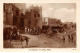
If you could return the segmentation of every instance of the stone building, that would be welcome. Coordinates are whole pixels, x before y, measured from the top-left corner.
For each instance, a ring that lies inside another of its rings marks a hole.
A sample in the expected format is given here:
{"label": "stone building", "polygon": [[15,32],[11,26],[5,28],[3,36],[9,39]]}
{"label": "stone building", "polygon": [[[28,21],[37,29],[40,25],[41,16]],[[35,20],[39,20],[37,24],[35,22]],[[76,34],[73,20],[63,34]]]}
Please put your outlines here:
{"label": "stone building", "polygon": [[13,6],[14,4],[17,8],[21,10],[21,14],[22,12],[25,16],[26,8],[26,3],[13,3]]}
{"label": "stone building", "polygon": [[[25,9],[26,9],[26,5],[24,3],[4,3],[4,19],[3,20],[4,20],[4,23],[5,25],[12,25],[12,26],[17,26],[17,27],[20,27],[20,26],[23,27],[24,26],[24,15],[25,15]],[[23,24],[23,26],[21,26]],[[22,21],[22,22],[21,22]],[[23,23],[22,23],[23,22]],[[22,23],[22,24],[21,23]]]}
{"label": "stone building", "polygon": [[28,28],[30,27],[30,23],[29,25],[30,19],[30,12],[27,8],[26,10],[24,22],[24,26]]}
{"label": "stone building", "polygon": [[48,18],[48,25],[51,26],[60,26],[62,24],[61,20],[58,19]]}
{"label": "stone building", "polygon": [[13,25],[13,13],[12,8],[12,4],[8,3],[4,3],[4,9],[3,13],[4,11],[3,16],[4,14],[3,23],[6,25]]}
{"label": "stone building", "polygon": [[18,8],[14,5],[12,5],[13,15],[13,25],[18,26],[18,24],[20,16],[20,9]]}
{"label": "stone building", "polygon": [[64,28],[63,30],[63,22],[62,24],[61,20],[58,19],[48,18],[48,22],[49,28],[50,29],[54,32],[63,32]]}
{"label": "stone building", "polygon": [[42,19],[42,26],[47,25],[48,25],[48,18],[46,17]]}
{"label": "stone building", "polygon": [[35,6],[37,7],[31,6],[32,7],[28,10],[27,8],[25,16],[26,17],[24,23],[25,21],[25,27],[27,27],[31,29],[42,29],[42,7]]}
{"label": "stone building", "polygon": [[[22,12],[24,9],[22,8],[23,6],[24,5],[19,5],[18,7],[15,5],[14,4],[14,3],[4,3],[4,4],[3,8],[4,6],[3,10],[4,8],[3,14],[4,18],[3,16],[3,26],[4,24],[3,29],[3,38],[5,39],[9,39],[9,35],[11,34],[12,28],[11,27],[13,27],[13,31],[13,34],[17,34],[16,35],[18,38],[17,33],[17,29],[22,29],[20,28],[24,27],[24,15],[25,11],[24,13]],[[20,8],[19,9],[20,6],[22,7]],[[17,4],[19,3],[16,3],[16,5]],[[15,38],[17,39],[16,36]],[[15,26],[14,28],[13,26]],[[25,5],[25,7],[26,7],[26,6]],[[23,9],[23,10],[22,10],[22,9]]]}

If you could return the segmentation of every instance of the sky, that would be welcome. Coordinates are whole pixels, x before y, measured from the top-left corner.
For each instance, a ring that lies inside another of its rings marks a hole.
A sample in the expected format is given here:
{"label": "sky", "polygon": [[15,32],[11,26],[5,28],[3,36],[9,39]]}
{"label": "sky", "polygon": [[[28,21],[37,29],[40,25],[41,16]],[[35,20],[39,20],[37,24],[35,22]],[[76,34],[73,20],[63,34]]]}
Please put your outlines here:
{"label": "sky", "polygon": [[42,6],[42,17],[49,18],[55,18],[59,19],[63,22],[76,22],[76,4],[74,3],[27,3],[26,6],[26,8],[31,8],[29,7],[33,5],[34,6]]}

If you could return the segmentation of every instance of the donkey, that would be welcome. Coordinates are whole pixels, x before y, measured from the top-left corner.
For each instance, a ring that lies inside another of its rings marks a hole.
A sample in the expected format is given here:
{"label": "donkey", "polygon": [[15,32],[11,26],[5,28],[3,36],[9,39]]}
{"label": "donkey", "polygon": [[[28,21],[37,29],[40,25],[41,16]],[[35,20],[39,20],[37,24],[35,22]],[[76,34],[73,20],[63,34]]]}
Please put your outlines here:
{"label": "donkey", "polygon": [[24,40],[26,40],[26,46],[24,47],[28,46],[28,43],[30,38],[29,38],[26,36],[24,36],[20,35],[20,36],[21,45]]}

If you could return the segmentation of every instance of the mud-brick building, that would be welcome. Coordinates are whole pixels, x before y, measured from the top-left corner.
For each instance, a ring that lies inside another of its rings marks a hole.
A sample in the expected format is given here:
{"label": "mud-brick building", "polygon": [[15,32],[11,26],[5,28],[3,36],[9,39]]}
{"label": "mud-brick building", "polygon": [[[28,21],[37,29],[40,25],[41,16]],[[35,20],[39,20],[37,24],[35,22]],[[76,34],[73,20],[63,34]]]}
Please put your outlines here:
{"label": "mud-brick building", "polygon": [[[14,3],[14,6],[18,8],[19,10],[16,10],[14,9],[15,10],[14,12],[16,12],[17,14],[15,14],[17,18],[15,18],[17,20],[17,23],[16,23],[17,27],[24,29],[24,18],[25,18],[25,12],[26,12],[26,4],[25,3]],[[18,18],[18,19],[17,19]]]}
{"label": "mud-brick building", "polygon": [[35,6],[37,7],[31,6],[32,7],[28,10],[26,10],[25,19],[25,27],[27,27],[31,29],[42,29],[42,7]]}
{"label": "mud-brick building", "polygon": [[4,6],[4,21],[6,24],[7,25],[17,25],[18,23],[18,22],[20,15],[20,9],[17,8],[14,4],[10,3],[5,3]]}
{"label": "mud-brick building", "polygon": [[8,3],[4,3],[4,8],[3,13],[4,11],[3,16],[4,14],[3,23],[6,25],[13,25],[13,13],[12,8],[12,4]]}
{"label": "mud-brick building", "polygon": [[57,32],[63,32],[64,28],[63,30],[63,22],[62,24],[61,20],[58,19],[48,18],[48,22],[49,28],[53,30],[53,32],[59,31]]}
{"label": "mud-brick building", "polygon": [[29,25],[30,19],[30,12],[27,8],[26,10],[24,22],[24,26],[28,28],[30,28],[30,23]]}
{"label": "mud-brick building", "polygon": [[51,26],[60,26],[62,24],[61,20],[58,19],[48,18],[48,25]]}
{"label": "mud-brick building", "polygon": [[13,17],[13,25],[18,26],[19,22],[20,18],[19,20],[21,13],[19,8],[18,8],[14,5],[12,5]]}
{"label": "mud-brick building", "polygon": [[[23,27],[24,26],[24,14],[25,14],[26,5],[24,3],[22,4],[22,3],[4,3],[4,19],[3,20],[4,20],[4,24],[6,24],[6,25],[12,25],[12,26]],[[22,22],[23,22],[23,23]],[[22,23],[22,24],[21,23]],[[23,24],[23,25],[22,24]],[[22,26],[21,26],[22,25]]]}

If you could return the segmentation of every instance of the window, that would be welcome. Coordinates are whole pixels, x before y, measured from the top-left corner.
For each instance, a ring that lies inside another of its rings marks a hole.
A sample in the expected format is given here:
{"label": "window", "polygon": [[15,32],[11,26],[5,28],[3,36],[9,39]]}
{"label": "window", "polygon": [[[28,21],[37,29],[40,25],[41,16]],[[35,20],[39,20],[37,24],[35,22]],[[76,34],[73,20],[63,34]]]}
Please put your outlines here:
{"label": "window", "polygon": [[16,15],[19,15],[19,11],[17,9],[16,11]]}
{"label": "window", "polygon": [[36,20],[36,24],[38,21],[39,20]]}
{"label": "window", "polygon": [[30,20],[29,23],[30,24],[31,24]]}
{"label": "window", "polygon": [[34,14],[34,17],[36,17],[36,14]]}
{"label": "window", "polygon": [[40,17],[40,14],[38,14],[38,17]]}

